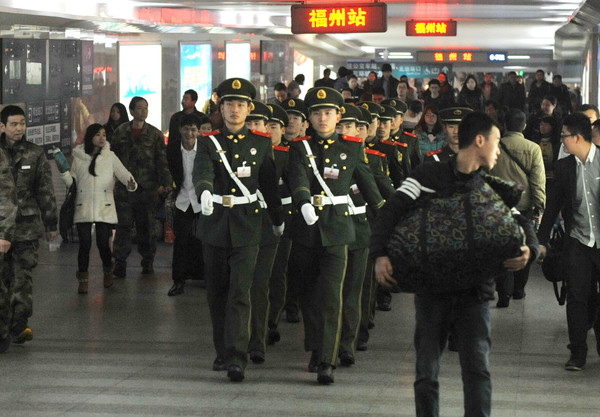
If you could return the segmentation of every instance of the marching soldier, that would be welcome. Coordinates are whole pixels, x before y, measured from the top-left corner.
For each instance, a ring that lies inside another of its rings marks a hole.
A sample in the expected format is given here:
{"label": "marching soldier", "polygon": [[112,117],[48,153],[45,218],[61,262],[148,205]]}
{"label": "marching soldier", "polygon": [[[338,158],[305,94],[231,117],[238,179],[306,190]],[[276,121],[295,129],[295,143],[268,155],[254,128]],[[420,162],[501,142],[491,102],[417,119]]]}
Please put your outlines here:
{"label": "marching soldier", "polygon": [[51,172],[43,148],[25,139],[26,121],[24,112],[19,106],[8,105],[0,113],[0,127],[2,131],[0,138],[0,146],[8,156],[16,190],[18,211],[15,220],[16,224],[10,249],[6,252],[3,279],[10,296],[10,332],[14,343],[21,344],[34,338],[32,331],[28,326],[28,320],[32,313],[33,270],[37,264],[38,258],[39,238],[45,229],[47,241],[52,241],[57,235],[57,225],[58,217]]}
{"label": "marching soldier", "polygon": [[290,150],[289,177],[294,205],[298,210],[292,223],[292,239],[295,245],[289,260],[299,267],[302,278],[300,290],[300,303],[305,325],[305,349],[312,352],[308,371],[318,373],[317,381],[322,384],[329,384],[334,381],[333,372],[339,349],[342,286],[346,268],[348,245],[355,241],[356,236],[349,209],[348,191],[355,180],[366,201],[376,209],[384,204],[378,191],[367,163],[362,140],[358,138],[340,136],[335,131],[336,125],[341,118],[340,109],[344,102],[340,92],[325,87],[310,89],[305,98],[309,113],[309,120],[315,133],[310,137],[297,138],[292,144]]}
{"label": "marching soldier", "polygon": [[406,175],[403,162],[406,152],[406,146],[400,146],[397,142],[393,141],[390,135],[392,119],[397,115],[397,111],[392,107],[388,105],[381,105],[382,110],[379,114],[379,121],[375,139],[367,143],[367,149],[373,149],[386,154],[388,162],[387,170],[394,186],[398,187]]}
{"label": "marching soldier", "polygon": [[273,163],[271,141],[267,136],[248,130],[245,126],[246,117],[250,114],[250,104],[256,93],[256,89],[248,80],[237,78],[224,80],[219,86],[217,92],[221,100],[220,107],[224,122],[223,130],[205,134],[198,141],[193,177],[196,193],[200,197],[202,215],[199,219],[197,229],[202,235],[208,301],[213,329],[213,341],[217,355],[212,365],[215,371],[226,370],[231,381],[243,381],[248,358],[250,318],[250,293],[261,239],[262,223],[262,208],[258,200],[257,191],[261,190],[273,224],[273,233],[280,236],[284,228],[281,203],[277,187],[275,167]]}
{"label": "marching soldier", "polygon": [[390,132],[390,138],[404,149],[401,151],[405,157],[403,159],[403,164],[405,175],[408,175],[409,172],[421,163],[422,159],[418,139],[414,133],[405,132],[402,128],[404,114],[407,110],[407,105],[403,101],[395,99],[383,100],[382,104],[388,105],[394,107],[396,111],[396,114],[392,120]]}
{"label": "marching soldier", "polygon": [[433,151],[427,153],[424,158],[424,162],[430,161],[441,162],[446,162],[453,156],[458,153],[459,148],[458,137],[458,126],[463,117],[474,110],[469,108],[453,107],[440,110],[439,115],[440,118],[444,124],[446,139],[446,145],[440,149]]}
{"label": "marching soldier", "polygon": [[9,251],[15,228],[15,221],[17,210],[15,187],[14,180],[10,168],[9,157],[0,146],[0,353],[6,352],[11,342],[10,331],[10,299],[8,290],[4,283],[5,254]]}

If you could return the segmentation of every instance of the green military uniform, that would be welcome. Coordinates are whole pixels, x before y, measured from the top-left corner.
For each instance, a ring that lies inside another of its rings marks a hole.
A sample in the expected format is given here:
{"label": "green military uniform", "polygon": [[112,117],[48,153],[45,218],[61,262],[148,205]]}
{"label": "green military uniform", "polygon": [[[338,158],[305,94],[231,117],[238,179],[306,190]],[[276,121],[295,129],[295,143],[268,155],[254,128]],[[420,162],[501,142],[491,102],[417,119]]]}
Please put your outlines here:
{"label": "green military uniform", "polygon": [[[331,369],[335,364],[339,347],[342,288],[346,267],[348,245],[355,241],[356,235],[348,205],[348,191],[355,180],[367,201],[375,208],[379,208],[383,203],[367,163],[361,139],[339,136],[334,132],[330,137],[324,138],[317,135],[294,141],[290,149],[289,176],[294,204],[300,212],[305,204],[312,204],[318,216],[317,222],[309,226],[298,212],[292,222],[292,239],[295,245],[289,260],[301,269],[302,281],[300,291],[300,301],[305,327],[305,350],[313,352],[308,370],[319,372],[319,382],[332,383]],[[339,109],[343,102],[341,94],[335,90],[325,87],[310,89],[305,99],[310,110],[326,107]],[[333,199],[327,195],[313,171],[313,163],[333,195]]]}
{"label": "green military uniform", "polygon": [[134,138],[132,134],[133,121],[122,125],[116,130],[110,147],[139,184],[136,192],[128,192],[123,184],[117,183],[115,190],[115,201],[118,219],[114,243],[113,256],[115,260],[114,273],[116,277],[124,278],[126,274],[127,259],[132,249],[131,235],[134,223],[135,227],[138,250],[142,258],[141,265],[145,273],[153,272],[153,263],[156,250],[156,237],[155,217],[159,202],[158,187],[168,187],[172,186],[172,178],[168,166],[166,155],[166,149],[163,132],[145,122],[138,138]]}
{"label": "green military uniform", "polygon": [[442,148],[437,150],[431,151],[426,154],[424,158],[424,162],[447,162],[451,157],[455,155],[455,153],[447,144]]}
{"label": "green military uniform", "polygon": [[[408,175],[412,169],[413,169],[421,163],[422,159],[419,143],[415,134],[403,131],[400,125],[398,130],[390,133],[390,140],[400,145],[399,152],[401,152],[403,157],[402,161],[405,175]],[[400,100],[394,99],[387,99],[381,103],[395,108],[397,115],[403,116],[407,110],[407,104]]]}
{"label": "green military uniform", "polygon": [[[196,193],[201,199],[206,190],[214,203],[214,211],[208,216],[204,211],[198,222],[197,231],[202,234],[208,301],[213,329],[213,341],[217,355],[213,369],[218,370],[227,368],[229,377],[236,382],[244,378],[243,371],[247,363],[251,309],[250,294],[262,232],[263,210],[256,196],[258,189],[262,192],[274,225],[281,226],[281,203],[277,188],[276,174],[272,156],[271,140],[265,136],[256,134],[244,127],[239,132],[230,132],[225,124],[222,131],[212,132],[198,139],[197,152],[194,164],[193,179]],[[227,79],[217,88],[223,104],[226,100],[240,100],[249,101],[256,93],[254,86],[245,79]],[[249,192],[248,198],[226,169],[225,158],[238,179]],[[216,140],[222,150],[218,150],[211,136]]]}
{"label": "green military uniform", "polygon": [[[446,125],[458,125],[464,116],[473,111],[472,109],[463,107],[453,107],[440,110],[439,115],[442,122]],[[427,153],[424,157],[424,162],[432,161],[437,162],[446,162],[453,156],[456,154],[447,143],[442,149],[432,151]]]}
{"label": "green military uniform", "polygon": [[[9,159],[4,150],[0,147],[0,239],[12,242],[15,229],[15,222],[17,211],[16,197],[14,180],[10,168]],[[0,353],[4,352],[8,347],[10,343],[10,301],[9,292],[2,278],[5,265],[5,254],[0,252]]]}
{"label": "green military uniform", "polygon": [[[298,304],[298,280],[303,278],[296,273],[297,268],[289,267],[288,262],[292,246],[290,235],[293,207],[291,203],[291,192],[289,188],[288,173],[289,150],[290,144],[284,136],[279,146],[274,147],[275,164],[281,173],[279,184],[279,188],[286,217],[286,229],[280,240],[271,276],[269,298],[270,302],[269,323],[269,343],[274,343],[280,340],[280,333],[276,330],[285,306],[288,322],[292,316],[297,317],[299,309]],[[288,115],[300,116],[304,122],[307,118],[307,110],[304,101],[300,99],[289,98],[283,101],[281,106]]]}
{"label": "green military uniform", "polygon": [[[386,139],[375,138],[373,141],[367,143],[366,149],[373,149],[386,154],[387,160],[387,164],[386,171],[388,171],[393,184],[395,187],[399,187],[399,185],[406,176],[404,165],[404,156],[403,147],[398,145],[398,143],[393,141],[391,137]],[[380,120],[392,120],[397,113],[393,107],[386,105],[382,105],[383,110],[379,116]]]}
{"label": "green military uniform", "polygon": [[0,145],[7,153],[15,184],[18,208],[16,218],[16,226],[10,250],[5,257],[6,262],[3,277],[10,296],[11,334],[20,342],[31,339],[31,332],[24,340],[21,336],[28,330],[27,325],[28,320],[32,313],[33,269],[37,266],[38,258],[39,239],[43,232],[57,232],[57,209],[50,167],[45,155],[43,148],[28,141],[23,137],[10,148],[4,133],[0,138]]}
{"label": "green military uniform", "polygon": [[[264,363],[266,348],[266,339],[268,328],[268,320],[270,307],[269,302],[269,285],[274,261],[277,251],[280,238],[276,237],[273,232],[273,225],[266,210],[262,211],[262,232],[251,291],[251,303],[252,307],[251,320],[251,334],[248,349],[250,359],[255,363]],[[287,124],[287,115],[283,109],[275,104],[266,105],[262,103],[253,101],[254,108],[246,120],[263,119],[266,123],[271,120],[276,121],[284,126]],[[262,207],[266,209],[266,204],[263,199],[259,199]],[[276,178],[279,179],[279,173],[276,168]],[[278,120],[273,120],[276,112]],[[264,134],[266,138],[270,139],[270,135]]]}

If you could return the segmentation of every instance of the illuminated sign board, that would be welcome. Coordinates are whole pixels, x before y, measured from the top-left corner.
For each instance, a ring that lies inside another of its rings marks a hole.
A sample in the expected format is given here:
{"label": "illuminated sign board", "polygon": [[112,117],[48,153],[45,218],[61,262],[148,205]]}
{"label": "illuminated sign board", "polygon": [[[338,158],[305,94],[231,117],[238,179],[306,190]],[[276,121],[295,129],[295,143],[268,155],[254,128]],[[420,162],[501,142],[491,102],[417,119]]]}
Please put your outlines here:
{"label": "illuminated sign board", "polygon": [[406,22],[406,36],[457,36],[457,23],[453,20],[444,21],[434,20],[411,20]]}
{"label": "illuminated sign board", "polygon": [[491,63],[495,62],[502,63],[506,61],[507,52],[502,52],[451,50],[434,51],[418,51],[416,54],[417,62],[422,63],[463,63],[467,64],[474,63]]}
{"label": "illuminated sign board", "polygon": [[180,97],[183,97],[184,92],[189,89],[193,89],[197,92],[199,97],[204,98],[210,97],[212,90],[212,48],[210,44],[180,42]]}
{"label": "illuminated sign board", "polygon": [[292,34],[315,33],[346,33],[369,32],[387,32],[387,5],[384,3],[376,3],[354,4],[339,3],[337,4],[310,4],[292,5],[291,11],[292,29]]}

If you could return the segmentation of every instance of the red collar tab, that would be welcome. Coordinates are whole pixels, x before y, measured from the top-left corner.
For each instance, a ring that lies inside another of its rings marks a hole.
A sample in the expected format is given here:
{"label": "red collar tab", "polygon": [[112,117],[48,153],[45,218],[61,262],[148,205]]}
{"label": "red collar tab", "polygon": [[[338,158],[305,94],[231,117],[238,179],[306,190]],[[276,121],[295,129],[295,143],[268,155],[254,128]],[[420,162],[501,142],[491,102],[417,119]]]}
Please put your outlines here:
{"label": "red collar tab", "polygon": [[349,136],[345,135],[343,135],[342,138],[343,139],[347,141],[357,142],[358,143],[362,143],[363,141],[363,139],[358,137]]}
{"label": "red collar tab", "polygon": [[298,137],[293,139],[294,142],[303,141],[303,140],[307,140],[311,139],[311,136],[305,136],[303,137]]}
{"label": "red collar tab", "polygon": [[262,136],[267,138],[271,138],[271,135],[267,133],[251,129],[251,132],[256,135]]}
{"label": "red collar tab", "polygon": [[277,145],[273,146],[273,149],[276,150],[285,152],[289,152],[289,146],[286,146]]}
{"label": "red collar tab", "polygon": [[221,131],[219,130],[214,130],[216,131],[207,132],[202,134],[202,136],[207,137],[205,136],[217,135],[221,133]]}
{"label": "red collar tab", "polygon": [[372,149],[366,149],[365,152],[369,154],[375,155],[386,158],[386,154]]}

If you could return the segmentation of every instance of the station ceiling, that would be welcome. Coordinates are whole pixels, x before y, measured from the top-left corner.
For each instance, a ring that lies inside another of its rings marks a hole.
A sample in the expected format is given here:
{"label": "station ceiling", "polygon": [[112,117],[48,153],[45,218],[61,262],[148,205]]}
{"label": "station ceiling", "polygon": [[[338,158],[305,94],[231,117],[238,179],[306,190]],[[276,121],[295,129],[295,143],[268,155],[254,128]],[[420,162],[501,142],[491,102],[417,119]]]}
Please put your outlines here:
{"label": "station ceiling", "polygon": [[[597,30],[594,13],[583,13],[586,6],[594,11],[599,0],[501,0],[497,1],[477,0],[440,0],[420,1],[394,0],[386,1],[388,16],[388,31],[383,33],[291,35],[291,5],[296,4],[336,4],[331,1],[307,1],[303,2],[246,0],[242,1],[206,0],[196,1],[154,0],[146,1],[114,0],[89,1],[41,0],[0,0],[0,24],[3,30],[35,25],[53,28],[78,28],[111,33],[161,32],[166,33],[220,33],[253,33],[267,36],[286,38],[340,57],[353,58],[372,57],[376,50],[399,51],[410,51],[434,49],[463,49],[491,51],[505,51],[515,54],[526,54],[544,51],[548,54],[555,50],[557,30],[568,26],[578,15],[591,16],[591,22],[585,21],[569,33],[573,41],[581,40],[591,30]],[[412,19],[451,19],[457,21],[457,37],[410,37],[405,34],[406,21]],[[346,7],[358,2],[352,0],[337,0]],[[186,19],[190,12],[199,18]]]}

